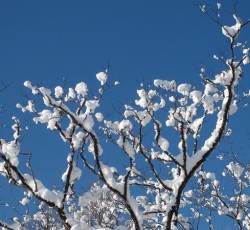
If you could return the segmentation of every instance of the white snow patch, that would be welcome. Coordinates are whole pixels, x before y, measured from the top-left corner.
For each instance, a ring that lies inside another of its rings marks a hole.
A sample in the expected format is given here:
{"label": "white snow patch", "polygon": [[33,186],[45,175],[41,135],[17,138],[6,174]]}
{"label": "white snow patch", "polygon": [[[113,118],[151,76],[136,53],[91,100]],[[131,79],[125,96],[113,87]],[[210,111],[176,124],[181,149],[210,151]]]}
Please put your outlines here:
{"label": "white snow patch", "polygon": [[169,145],[169,144],[168,140],[164,139],[166,138],[160,137],[158,141],[158,143],[160,147],[163,151],[168,151]]}
{"label": "white snow patch", "polygon": [[85,104],[86,108],[86,113],[93,113],[98,106],[99,106],[99,102],[96,100],[88,100],[88,102],[87,100]]}
{"label": "white snow patch", "polygon": [[60,98],[62,96],[63,92],[63,88],[61,86],[57,86],[56,88],[55,86],[55,96],[56,98]]}
{"label": "white snow patch", "polygon": [[233,15],[234,18],[236,22],[236,24],[230,27],[228,26],[224,26],[222,27],[222,31],[223,35],[224,35],[230,38],[231,42],[233,38],[237,35],[241,28],[242,24],[242,23],[239,18],[236,17],[236,15]]}
{"label": "white snow patch", "polygon": [[87,95],[87,91],[88,91],[86,83],[82,82],[78,83],[75,87],[75,91],[76,91],[78,95],[82,95],[83,97]]}
{"label": "white snow patch", "polygon": [[185,84],[181,84],[177,87],[177,91],[183,95],[188,96],[189,94],[190,88],[191,90],[191,85],[189,84],[183,83]]}
{"label": "white snow patch", "polygon": [[101,85],[104,85],[106,83],[107,79],[107,74],[105,72],[101,72],[97,74],[96,73],[96,77],[101,83]]}
{"label": "white snow patch", "polygon": [[221,7],[221,3],[217,3],[217,5],[218,11]]}
{"label": "white snow patch", "polygon": [[25,81],[24,84],[24,86],[28,88],[32,88],[32,85],[30,81]]}
{"label": "white snow patch", "polygon": [[195,90],[197,91],[192,91],[189,96],[190,96],[190,97],[193,101],[194,103],[198,103],[201,99],[202,98],[202,94],[201,91],[199,91]]}
{"label": "white snow patch", "polygon": [[131,122],[129,121],[131,120],[122,120],[119,124],[119,131],[125,130],[129,130],[128,131],[132,129],[133,126]]}
{"label": "white snow patch", "polygon": [[95,114],[95,116],[98,122],[102,122],[104,118],[102,113],[99,112]]}
{"label": "white snow patch", "polygon": [[177,90],[176,89],[176,83],[173,79],[173,81],[170,81],[157,79],[155,81],[154,79],[154,84],[156,87],[160,87],[166,90],[173,91]]}
{"label": "white snow patch", "polygon": [[244,170],[244,168],[238,163],[230,162],[227,166],[228,169],[233,173],[236,178],[239,178],[243,172]]}
{"label": "white snow patch", "polygon": [[[73,168],[70,175],[69,183],[71,184],[75,182],[75,181],[80,179],[81,177],[82,172],[80,168],[76,167],[76,165],[74,161],[73,163]],[[62,176],[63,183],[64,182],[66,182],[70,167],[70,165],[68,165],[68,167],[66,171]]]}

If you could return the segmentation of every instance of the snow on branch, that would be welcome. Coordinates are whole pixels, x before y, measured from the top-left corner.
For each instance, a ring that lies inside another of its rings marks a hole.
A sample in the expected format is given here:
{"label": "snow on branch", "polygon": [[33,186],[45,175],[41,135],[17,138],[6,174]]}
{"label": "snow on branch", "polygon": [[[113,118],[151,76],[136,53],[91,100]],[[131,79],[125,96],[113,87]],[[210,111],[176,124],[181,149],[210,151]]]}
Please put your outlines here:
{"label": "snow on branch", "polygon": [[[189,190],[191,178],[198,177],[199,192],[204,191],[212,194],[211,207],[216,208],[219,215],[229,215],[239,221],[243,221],[241,226],[249,226],[247,210],[243,208],[244,204],[248,205],[250,198],[243,194],[228,200],[235,204],[235,208],[230,209],[227,199],[221,194],[220,183],[213,172],[204,172],[202,168],[208,158],[216,149],[223,137],[227,135],[230,117],[237,112],[239,99],[235,92],[243,76],[243,66],[249,63],[249,48],[241,46],[236,42],[241,31],[247,23],[242,22],[237,16],[233,14],[236,24],[232,26],[222,26],[220,22],[216,21],[221,27],[223,35],[229,38],[230,42],[228,47],[230,56],[225,59],[225,68],[211,78],[206,77],[205,69],[201,69],[203,85],[196,87],[189,83],[155,79],[152,85],[147,89],[142,85],[137,91],[137,98],[130,104],[124,105],[124,110],[120,117],[113,120],[105,116],[102,99],[105,95],[108,82],[108,76],[107,71],[95,74],[100,87],[95,96],[91,96],[88,84],[80,81],[73,87],[66,88],[58,85],[52,90],[42,86],[33,85],[30,81],[25,81],[24,86],[30,90],[34,98],[41,98],[41,104],[35,100],[29,99],[25,107],[18,102],[17,107],[23,112],[31,112],[35,125],[45,125],[47,129],[58,134],[69,147],[69,154],[65,162],[66,167],[61,177],[62,187],[57,190],[48,188],[34,175],[29,158],[27,166],[31,173],[23,173],[19,166],[21,129],[18,119],[14,117],[13,133],[13,141],[0,140],[0,173],[16,186],[24,188],[26,192],[20,203],[24,206],[29,205],[31,198],[36,198],[40,203],[37,213],[30,218],[44,226],[49,225],[53,229],[161,229],[190,228],[190,222],[183,211],[191,202],[194,197],[193,190]],[[76,188],[84,182],[84,173],[85,167],[99,179],[100,184],[94,184],[89,191],[77,197]],[[241,175],[249,176],[238,163],[230,163],[226,168],[227,172],[235,178],[238,184],[243,180]],[[52,213],[58,218],[44,218]],[[237,49],[241,49],[241,56],[234,54]],[[206,7],[202,5],[201,10],[207,14]],[[8,229],[8,225],[0,222],[1,226]],[[47,208],[45,212],[40,213],[45,204]],[[191,211],[198,218],[197,209]],[[218,11],[222,5],[217,4]],[[200,203],[205,200],[198,199]]]}

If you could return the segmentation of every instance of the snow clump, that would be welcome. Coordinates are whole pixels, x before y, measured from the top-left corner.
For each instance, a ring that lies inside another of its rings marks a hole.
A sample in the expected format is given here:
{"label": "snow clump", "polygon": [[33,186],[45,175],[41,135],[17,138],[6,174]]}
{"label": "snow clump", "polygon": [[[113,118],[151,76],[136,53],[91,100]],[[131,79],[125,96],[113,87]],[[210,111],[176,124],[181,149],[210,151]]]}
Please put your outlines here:
{"label": "snow clump", "polygon": [[61,86],[57,86],[56,88],[55,86],[55,96],[56,98],[60,98],[62,96],[63,92],[63,88]]}
{"label": "snow clump", "polygon": [[218,11],[221,7],[221,3],[217,3],[217,5]]}
{"label": "snow clump", "polygon": [[105,72],[101,72],[97,74],[96,73],[96,77],[101,83],[101,85],[104,85],[106,83],[107,79],[107,74]]}
{"label": "snow clump", "polygon": [[104,121],[103,120],[104,118],[102,113],[99,112],[95,114],[95,116],[98,122]]}
{"label": "snow clump", "polygon": [[185,96],[188,96],[189,94],[190,88],[191,90],[191,85],[189,84],[180,84],[177,89],[178,92]]}
{"label": "snow clump", "polygon": [[226,26],[224,26],[222,27],[222,31],[223,35],[224,35],[230,38],[231,42],[232,40],[239,32],[241,28],[242,24],[242,23],[239,18],[236,17],[236,15],[233,15],[234,18],[236,22],[236,24],[230,27]]}
{"label": "snow clump", "polygon": [[160,147],[162,150],[163,151],[168,151],[169,145],[169,144],[168,140],[164,139],[166,138],[160,137],[158,141],[158,143]]}
{"label": "snow clump", "polygon": [[88,92],[87,85],[83,82],[78,83],[75,87],[75,91],[76,91],[78,95],[82,95],[83,97],[87,95],[87,90]]}

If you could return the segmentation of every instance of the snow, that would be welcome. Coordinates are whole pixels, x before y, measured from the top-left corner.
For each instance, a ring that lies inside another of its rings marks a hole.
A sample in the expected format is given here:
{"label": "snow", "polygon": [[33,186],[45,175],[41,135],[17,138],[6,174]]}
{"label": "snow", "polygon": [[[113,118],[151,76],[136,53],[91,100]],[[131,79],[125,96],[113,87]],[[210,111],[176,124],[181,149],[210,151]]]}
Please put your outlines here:
{"label": "snow", "polygon": [[67,103],[68,100],[71,100],[75,98],[76,94],[73,88],[69,88],[68,94],[67,94],[64,99]]}
{"label": "snow", "polygon": [[219,93],[215,93],[214,95],[213,93],[213,98],[215,103],[216,103],[224,98],[222,97],[224,96],[217,94]]}
{"label": "snow", "polygon": [[[55,194],[44,186],[41,181],[37,180],[33,180],[35,179],[31,176],[27,174],[23,174],[25,181],[30,187],[34,193],[46,200],[53,203],[59,207],[61,207],[61,203],[60,196],[59,196]],[[18,183],[22,183],[21,181]]]}
{"label": "snow", "polygon": [[171,126],[175,126],[175,119],[174,118],[170,118],[170,119],[166,121],[166,126],[170,127]]}
{"label": "snow", "polygon": [[160,137],[158,141],[158,143],[160,147],[162,150],[163,151],[168,151],[169,145],[169,144],[168,140],[164,139],[166,138]]}
{"label": "snow", "polygon": [[245,58],[243,60],[243,64],[245,65],[250,63],[250,61],[249,56],[245,56]]}
{"label": "snow", "polygon": [[95,114],[95,116],[98,122],[102,122],[104,118],[102,113],[99,112]]}
{"label": "snow", "polygon": [[92,129],[95,123],[94,122],[93,117],[89,114],[85,115],[84,113],[83,115],[77,116],[75,118],[79,123],[83,125],[84,128],[88,131],[92,131]]}
{"label": "snow", "polygon": [[173,79],[172,81],[162,80],[156,79],[155,81],[154,79],[154,84],[156,87],[160,87],[166,90],[171,91],[175,91],[176,89],[176,83]]}
{"label": "snow", "polygon": [[202,101],[203,103],[204,110],[208,112],[208,114],[212,114],[214,111],[214,100],[212,96],[210,95],[205,95],[205,98],[204,96]]}
{"label": "snow", "polygon": [[243,55],[244,54],[248,54],[250,50],[250,48],[246,48],[242,50]]}
{"label": "snow", "polygon": [[154,111],[158,111],[157,110],[164,107],[166,103],[164,99],[162,97],[160,100],[160,103],[154,103],[153,108]]}
{"label": "snow", "polygon": [[110,186],[115,189],[119,191],[122,195],[124,192],[124,184],[116,182],[113,176],[113,174],[110,168],[110,167],[107,166],[102,163],[101,164],[101,169],[104,177],[106,181],[109,185]]}
{"label": "snow", "polygon": [[[179,191],[181,185],[191,171],[210,153],[220,140],[222,132],[226,136],[224,124],[228,121],[228,116],[234,114],[237,110],[237,100],[229,101],[233,98],[237,99],[234,93],[234,89],[240,80],[241,70],[239,63],[232,63],[232,60],[227,60],[228,70],[222,71],[209,81],[204,80],[204,92],[197,90],[189,84],[184,83],[177,86],[175,81],[162,80],[158,79],[154,80],[154,86],[150,86],[149,90],[143,89],[136,90],[139,100],[135,100],[135,108],[125,104],[124,118],[117,121],[104,121],[104,127],[100,128],[125,152],[130,159],[131,166],[125,167],[127,171],[123,174],[115,168],[102,163],[96,164],[96,154],[102,154],[102,140],[99,144],[98,135],[94,130],[98,125],[96,121],[102,122],[104,118],[102,113],[94,111],[99,107],[99,95],[91,98],[88,94],[87,85],[83,82],[78,83],[74,88],[69,88],[64,100],[68,102],[74,98],[74,103],[64,103],[64,101],[54,99],[49,90],[43,87],[37,88],[32,86],[29,81],[24,82],[25,86],[42,94],[45,106],[43,111],[35,112],[33,100],[28,101],[28,105],[23,107],[19,104],[19,108],[29,111],[35,114],[34,122],[47,123],[47,128],[53,130],[57,128],[56,124],[60,125],[63,139],[71,142],[76,151],[83,147],[82,142],[86,140],[86,149],[94,155],[89,154],[88,158],[93,166],[89,166],[103,179],[107,190],[114,190],[124,196],[126,173],[130,172],[126,186],[127,192],[126,202],[130,205],[141,225],[145,216],[139,211],[151,211],[162,209],[166,214],[175,203],[176,195]],[[145,157],[145,161],[150,160],[157,165],[163,163],[162,167],[170,173],[164,178],[163,183],[174,191],[162,192],[164,185],[152,177],[148,180],[138,176],[136,166],[141,167],[142,160],[139,165],[135,165],[135,157],[139,148],[145,149],[145,154],[151,158]],[[49,190],[39,181],[28,175],[24,174],[25,180],[33,192],[45,199],[61,206],[61,195]],[[68,156],[68,167],[62,176],[62,181],[72,184],[81,179],[82,171],[73,160],[73,156]],[[166,126],[171,127],[179,134],[183,130],[184,138],[181,134],[177,151],[173,156],[169,151],[169,140],[164,137],[171,138],[166,127],[162,126],[157,118],[167,117]],[[18,165],[19,144],[15,141],[7,142],[1,140],[1,151],[14,165]],[[144,200],[138,196],[134,199],[131,193],[130,185],[140,182],[149,187],[143,195],[148,194]],[[241,25],[239,19],[235,17],[236,25],[229,27],[224,26],[224,35],[231,38],[237,35]],[[242,175],[243,169],[238,163],[230,163],[227,167],[227,171],[238,178]],[[214,173],[204,172],[203,179],[211,179],[212,186],[220,186]],[[185,143],[188,151],[192,151],[193,141],[192,136],[199,141],[196,152],[187,153],[184,157],[183,148]],[[72,229],[87,229],[79,222],[73,218],[68,223],[72,224]],[[95,75],[103,86],[107,79],[107,73],[101,72]],[[61,98],[65,91],[58,85],[54,93],[55,98]],[[142,136],[147,135],[143,142],[139,144],[138,127],[142,128]],[[209,126],[210,122],[215,122],[215,126],[210,134],[203,130]],[[249,63],[248,55],[249,49],[243,49],[244,62]],[[186,198],[193,198],[193,190],[185,191]],[[204,126],[200,133],[206,133],[208,137],[199,139],[199,130]],[[6,165],[0,162],[0,172],[4,174]],[[19,201],[25,206],[29,201],[28,196]],[[146,200],[150,193],[155,196],[150,204]],[[89,202],[88,195],[81,196],[82,202]],[[233,80],[232,65],[237,66]],[[149,133],[154,124],[155,137]],[[74,166],[69,176],[71,162]],[[156,111],[161,109],[162,113],[158,116]],[[105,88],[101,87],[100,93],[105,92]],[[226,112],[227,106],[230,102],[230,109]],[[16,134],[15,139],[19,138],[15,127]],[[220,213],[227,212],[221,208]],[[203,67],[200,73],[206,72]],[[182,216],[178,216],[182,220],[186,219]],[[165,108],[166,100],[169,105]],[[248,196],[241,199],[248,200]],[[142,206],[147,205],[148,209]],[[64,122],[68,118],[68,123]],[[96,134],[96,139],[92,138]],[[146,125],[150,126],[144,129]],[[69,107],[73,104],[72,109]]]}
{"label": "snow", "polygon": [[130,120],[122,120],[119,124],[119,131],[121,131],[126,130],[124,131],[128,130],[127,131],[131,130],[133,126]]}
{"label": "snow", "polygon": [[127,198],[131,208],[132,208],[134,213],[136,216],[140,229],[142,229],[143,215],[139,210],[138,204],[135,199],[131,196],[129,190],[128,191]]}
{"label": "snow", "polygon": [[226,136],[230,136],[232,134],[232,130],[231,129],[227,129],[224,135]]}
{"label": "snow", "polygon": [[250,63],[250,60],[248,54],[250,50],[250,48],[245,49],[247,48],[243,49],[242,53],[244,54],[243,59],[243,64],[245,65]]}
{"label": "snow", "polygon": [[29,199],[26,197],[25,197],[19,202],[23,205],[27,205],[29,203]]}
{"label": "snow", "polygon": [[238,109],[237,102],[235,99],[232,104],[230,106],[229,115],[233,115]]}
{"label": "snow", "polygon": [[232,42],[234,37],[237,35],[241,28],[242,24],[242,23],[239,18],[236,17],[236,15],[233,15],[234,18],[236,22],[236,24],[230,27],[228,26],[224,26],[222,27],[222,31],[223,35],[224,35],[230,38],[231,42]]}
{"label": "snow", "polygon": [[124,143],[124,149],[125,151],[129,156],[132,160],[136,159],[134,157],[135,154],[133,146],[127,141]]}
{"label": "snow", "polygon": [[0,173],[2,176],[6,176],[7,174],[7,172],[5,166],[5,162],[0,162]]}
{"label": "snow", "polygon": [[21,130],[19,126],[19,120],[15,117],[13,115],[12,120],[14,120],[15,124],[11,127],[14,132],[13,137],[15,141],[16,144],[19,145],[19,140],[18,140],[20,136],[20,130]]}
{"label": "snow", "polygon": [[215,77],[214,83],[216,83],[226,86],[226,85],[230,85],[230,83],[232,79],[233,75],[232,77],[232,72],[230,71],[222,71],[222,73],[221,74],[217,74]]}
{"label": "snow", "polygon": [[39,93],[39,90],[36,88],[32,88],[32,94],[33,94],[35,95]]}
{"label": "snow", "polygon": [[38,88],[41,93],[45,96],[46,94],[46,96],[50,96],[51,94],[51,90],[47,88],[43,87],[40,87]]}
{"label": "snow", "polygon": [[156,94],[157,96],[157,94],[156,90],[150,90],[148,93],[149,98],[153,98]]}
{"label": "snow", "polygon": [[75,224],[69,229],[74,230],[81,230],[82,228],[83,227],[79,224]]}
{"label": "snow", "polygon": [[83,97],[86,96],[88,91],[86,83],[82,82],[78,83],[75,87],[75,90],[77,94],[83,96]]}
{"label": "snow", "polygon": [[61,86],[57,86],[56,88],[55,86],[55,96],[56,98],[60,98],[63,94],[63,88]]}
{"label": "snow", "polygon": [[170,102],[175,102],[176,100],[174,96],[170,96],[169,99]]}
{"label": "snow", "polygon": [[32,100],[29,100],[28,103],[28,105],[24,108],[31,112],[35,111],[34,106],[34,104]]}
{"label": "snow", "polygon": [[59,116],[59,111],[56,109],[55,108],[53,112],[49,110],[43,109],[45,110],[43,110],[37,114],[40,116],[38,117],[33,118],[34,122],[37,124],[38,122],[43,123],[47,123],[47,128],[51,130],[57,129],[56,128],[56,123],[59,119],[60,115]]}
{"label": "snow", "polygon": [[146,110],[140,111],[138,111],[134,109],[130,106],[129,105],[125,105],[124,117],[127,118],[132,117],[139,123],[143,126],[145,126],[149,123],[151,119],[150,112]]}
{"label": "snow", "polygon": [[32,88],[32,85],[30,81],[25,81],[24,84],[24,86],[28,88]]}
{"label": "snow", "polygon": [[195,91],[190,92],[189,98],[190,97],[193,101],[195,103],[201,102],[200,101],[202,97],[202,92],[200,91],[195,90]]}
{"label": "snow", "polygon": [[193,121],[190,125],[190,127],[194,133],[194,137],[196,138],[196,135],[199,130],[200,129],[202,124],[203,124],[204,118],[205,117],[200,117],[202,118],[198,118]]}
{"label": "snow", "polygon": [[206,178],[208,179],[215,180],[216,178],[214,173],[209,172],[207,173],[206,174]]}
{"label": "snow", "polygon": [[183,95],[186,96],[190,95],[189,94],[189,92],[191,88],[191,85],[189,84],[183,83],[185,84],[181,84],[177,87],[177,91]]}
{"label": "snow", "polygon": [[97,74],[96,73],[96,77],[101,83],[101,85],[104,85],[106,83],[107,79],[107,74],[105,72],[101,72]]}
{"label": "snow", "polygon": [[[75,182],[75,180],[80,180],[82,172],[80,168],[77,167],[75,162],[71,163],[73,164],[73,168],[70,175],[70,179],[69,183],[71,184]],[[70,165],[68,165],[68,167],[66,171],[62,176],[62,181],[65,182],[66,182],[70,167]]]}
{"label": "snow", "polygon": [[206,12],[206,5],[201,5],[200,8],[202,12]]}
{"label": "snow", "polygon": [[87,100],[85,104],[86,108],[86,114],[89,113],[93,113],[98,106],[99,106],[99,102],[96,100],[88,100],[88,102]]}
{"label": "snow", "polygon": [[135,100],[135,104],[141,106],[139,107],[145,108],[147,107],[149,102],[147,96],[147,95],[144,89],[140,89],[142,90],[137,90],[137,93],[140,98],[140,100]]}
{"label": "snow", "polygon": [[125,141],[121,135],[117,141],[117,143],[121,148],[125,149],[124,150],[129,156],[132,160],[134,160],[134,156],[135,154],[133,146],[126,140]]}
{"label": "snow", "polygon": [[[88,152],[93,153],[91,154],[95,155],[95,150],[93,141],[90,139],[90,142],[88,148]],[[100,144],[98,144],[98,153],[100,156],[103,152],[103,150]]]}
{"label": "snow", "polygon": [[213,58],[217,60],[219,60],[219,57],[217,55],[213,55]]}
{"label": "snow", "polygon": [[233,173],[236,178],[239,178],[243,172],[244,170],[244,168],[238,163],[230,162],[227,166],[228,169]]}
{"label": "snow", "polygon": [[188,190],[190,191],[186,191],[184,194],[185,196],[189,198],[193,197],[194,193],[193,194],[193,190]]}
{"label": "snow", "polygon": [[6,156],[6,158],[10,160],[11,164],[15,166],[18,166],[19,162],[18,157],[18,155],[20,151],[20,147],[19,143],[16,143],[16,141],[6,142],[2,139],[0,140],[1,146],[1,153]]}

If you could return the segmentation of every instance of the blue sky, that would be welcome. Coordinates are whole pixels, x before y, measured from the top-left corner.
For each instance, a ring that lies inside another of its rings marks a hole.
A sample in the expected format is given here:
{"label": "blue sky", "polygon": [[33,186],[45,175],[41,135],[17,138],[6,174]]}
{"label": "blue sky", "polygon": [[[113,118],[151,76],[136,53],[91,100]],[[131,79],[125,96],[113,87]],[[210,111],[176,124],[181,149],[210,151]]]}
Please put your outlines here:
{"label": "blue sky", "polygon": [[220,49],[224,38],[219,36],[220,29],[199,13],[194,1],[159,1],[155,2],[147,1],[76,1],[72,2],[66,1],[24,1],[1,1],[1,25],[1,75],[4,79],[19,80],[23,81],[27,79],[40,82],[42,78],[44,83],[59,82],[64,76],[74,83],[80,79],[92,80],[95,73],[110,62],[113,78],[137,80],[143,77],[148,81],[156,76],[168,78],[189,79],[195,79],[195,68],[199,62],[207,60],[214,51]]}
{"label": "blue sky", "polygon": [[[106,94],[108,98],[104,107],[117,103],[130,101],[136,95],[135,90],[138,86],[138,82],[143,80],[147,83],[151,83],[155,77],[170,80],[174,79],[180,83],[185,82],[197,84],[199,80],[199,69],[201,64],[207,65],[210,70],[216,72],[219,65],[211,56],[225,50],[226,38],[222,36],[220,28],[201,14],[197,6],[200,1],[184,0],[175,1],[159,0],[130,0],[126,1],[116,0],[86,0],[66,1],[62,0],[48,1],[30,1],[5,0],[0,2],[0,80],[11,86],[1,93],[0,102],[5,105],[5,110],[3,122],[9,123],[11,115],[20,114],[15,111],[15,103],[26,101],[21,92],[26,92],[23,86],[24,80],[29,80],[33,83],[39,83],[52,88],[66,80],[69,87],[81,81],[86,82],[90,88],[95,88],[98,83],[95,78],[95,74],[110,65],[109,77],[111,81],[120,80],[122,85]],[[55,147],[61,141],[52,134],[46,131],[44,127],[40,126],[36,129],[31,127],[31,134],[27,134],[24,138],[24,151],[32,151],[34,155],[34,165],[37,165],[37,174],[42,178],[52,177],[50,184],[56,184],[56,175],[53,170],[54,163],[58,156],[53,153],[64,151],[64,143],[61,148]],[[240,143],[242,139],[236,138],[249,129],[249,123],[239,124],[237,119],[234,119],[232,124],[235,128],[235,140]],[[241,0],[238,9],[239,15],[244,19],[249,16],[250,0]],[[249,116],[249,108],[240,111],[242,120]],[[228,0],[222,2],[222,11],[230,9]],[[244,79],[244,88],[250,88],[250,80]],[[226,22],[233,23],[232,18],[225,12]],[[250,38],[250,28],[244,35],[246,39]],[[215,7],[217,1],[206,1]],[[42,163],[46,164],[47,168],[45,171]],[[0,134],[4,137],[4,130]],[[60,163],[65,164],[64,159]],[[22,117],[25,123],[26,119]],[[249,69],[246,73],[250,73]]]}

